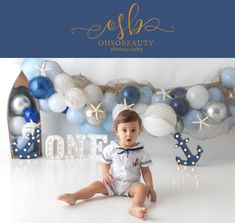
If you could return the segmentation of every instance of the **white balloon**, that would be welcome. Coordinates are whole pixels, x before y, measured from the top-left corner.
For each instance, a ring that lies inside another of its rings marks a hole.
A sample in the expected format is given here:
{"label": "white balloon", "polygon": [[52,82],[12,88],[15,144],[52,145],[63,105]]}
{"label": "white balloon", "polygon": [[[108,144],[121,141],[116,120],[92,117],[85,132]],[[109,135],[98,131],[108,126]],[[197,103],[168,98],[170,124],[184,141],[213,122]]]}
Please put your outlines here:
{"label": "white balloon", "polygon": [[53,95],[49,97],[48,102],[48,107],[54,112],[59,112],[57,113],[63,112],[66,108],[67,107],[65,103],[64,99],[62,95],[58,93],[57,93],[53,94]]}
{"label": "white balloon", "polygon": [[207,90],[204,86],[200,85],[196,85],[189,88],[186,94],[186,97],[189,102],[191,108],[198,109],[203,108],[201,107],[205,106],[209,99],[209,94]]}
{"label": "white balloon", "polygon": [[65,95],[65,102],[67,106],[73,109],[78,110],[82,108],[86,103],[86,96],[83,91],[84,90],[82,90],[78,88],[73,88],[69,90],[68,90]]}
{"label": "white balloon", "polygon": [[171,133],[175,130],[176,122],[177,124],[177,119],[175,111],[168,105],[163,103],[158,103],[149,106],[143,115],[143,125],[147,132],[154,136],[165,136]]}
{"label": "white balloon", "polygon": [[99,86],[92,84],[87,85],[84,89],[84,92],[86,96],[87,100],[87,103],[94,105],[98,105],[100,102],[102,98],[103,94],[101,88]]}
{"label": "white balloon", "polygon": [[21,135],[21,133],[22,129],[26,122],[24,118],[21,116],[16,116],[12,118],[10,122],[10,130],[13,135],[17,136]]}
{"label": "white balloon", "polygon": [[22,127],[22,131],[21,131],[23,138],[28,138],[28,134],[29,134],[33,135],[35,130],[35,128],[39,127],[39,124],[33,122],[29,122],[27,123]]}

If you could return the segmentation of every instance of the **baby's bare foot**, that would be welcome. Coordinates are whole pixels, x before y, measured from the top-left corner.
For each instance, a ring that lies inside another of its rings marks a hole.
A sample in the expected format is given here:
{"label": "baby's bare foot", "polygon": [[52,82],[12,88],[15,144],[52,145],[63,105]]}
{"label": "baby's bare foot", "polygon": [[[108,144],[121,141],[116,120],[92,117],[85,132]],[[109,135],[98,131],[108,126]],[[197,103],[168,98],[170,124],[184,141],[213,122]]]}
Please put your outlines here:
{"label": "baby's bare foot", "polygon": [[56,198],[59,200],[61,200],[69,204],[70,205],[74,205],[76,201],[76,199],[73,194],[67,193],[65,194],[60,195]]}
{"label": "baby's bare foot", "polygon": [[129,208],[128,212],[130,215],[134,215],[133,216],[144,220],[145,218],[146,220],[147,214],[147,208],[143,207],[133,207]]}

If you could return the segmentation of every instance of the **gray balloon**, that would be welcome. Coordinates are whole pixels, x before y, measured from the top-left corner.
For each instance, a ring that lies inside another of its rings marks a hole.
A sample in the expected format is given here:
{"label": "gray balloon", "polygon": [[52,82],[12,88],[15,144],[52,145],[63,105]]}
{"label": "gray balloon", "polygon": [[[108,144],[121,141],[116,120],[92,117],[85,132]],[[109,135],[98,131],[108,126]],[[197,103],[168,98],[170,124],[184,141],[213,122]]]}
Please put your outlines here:
{"label": "gray balloon", "polygon": [[213,123],[219,123],[221,122],[227,117],[228,113],[228,109],[226,105],[222,103],[218,102],[211,101],[205,106],[204,106],[203,110],[209,118],[208,117],[208,122]]}
{"label": "gray balloon", "polygon": [[23,115],[23,112],[25,108],[27,108],[31,107],[31,103],[30,99],[26,96],[22,94],[18,94],[20,95],[17,95],[13,98],[12,99],[10,104],[11,112],[12,110],[13,114],[18,115]]}
{"label": "gray balloon", "polygon": [[105,118],[106,117],[106,113],[102,108],[101,106],[100,108],[98,109],[103,111],[104,112],[99,112],[98,110],[97,114],[97,118],[93,108],[89,105],[88,105],[85,111],[85,113],[86,119],[89,124],[93,126],[97,126],[100,125]]}

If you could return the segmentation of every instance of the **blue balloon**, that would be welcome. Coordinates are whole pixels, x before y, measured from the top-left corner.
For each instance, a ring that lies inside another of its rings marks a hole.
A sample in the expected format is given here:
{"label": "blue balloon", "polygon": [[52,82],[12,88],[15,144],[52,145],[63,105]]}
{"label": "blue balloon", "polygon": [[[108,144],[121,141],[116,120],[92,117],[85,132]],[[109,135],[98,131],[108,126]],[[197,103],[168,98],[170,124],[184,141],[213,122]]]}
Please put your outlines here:
{"label": "blue balloon", "polygon": [[235,124],[235,116],[230,116],[232,117],[227,117],[223,122],[222,121],[223,125],[230,127],[233,127]]}
{"label": "blue balloon", "polygon": [[49,108],[48,103],[48,98],[46,99],[40,99],[38,100],[39,104],[39,107],[41,111],[46,112],[51,112],[53,111]]}
{"label": "blue balloon", "polygon": [[140,98],[139,103],[141,103],[149,105],[151,102],[151,98],[153,94],[153,92],[149,87],[145,86],[144,86],[140,88]]}
{"label": "blue balloon", "polygon": [[182,117],[182,119],[184,123],[184,127],[189,130],[192,131],[198,131],[200,126],[198,125],[200,124],[194,123],[192,122],[197,121],[198,121],[197,113],[201,119],[205,118],[205,116],[200,110],[190,109],[186,115]]}
{"label": "blue balloon", "polygon": [[42,76],[38,76],[30,80],[28,90],[29,88],[29,91],[35,98],[40,99],[45,99],[51,96],[54,92],[54,88],[53,84],[49,78]]}
{"label": "blue balloon", "polygon": [[18,136],[17,139],[17,148],[20,150],[24,149],[28,141],[28,138],[24,138],[23,136]]}
{"label": "blue balloon", "polygon": [[84,124],[80,125],[80,129],[79,127],[81,133],[84,134],[107,134],[107,132],[104,128],[100,127],[95,127],[90,125],[85,122]]}
{"label": "blue balloon", "polygon": [[40,119],[39,114],[34,108],[27,108],[25,109],[24,109],[23,113],[24,117],[27,122],[30,122],[31,119],[34,123],[38,123]]}
{"label": "blue balloon", "polygon": [[153,94],[151,98],[151,104],[162,103],[169,104],[171,100],[169,97],[165,97],[165,100],[164,97],[162,94],[158,94],[158,92],[157,92]]}
{"label": "blue balloon", "polygon": [[229,109],[231,113],[231,114],[235,116],[235,105],[229,105]]}
{"label": "blue balloon", "polygon": [[170,94],[172,98],[185,98],[186,96],[187,90],[186,89],[181,87],[176,87],[178,88],[173,88],[175,89],[171,90]]}
{"label": "blue balloon", "polygon": [[140,98],[140,92],[139,88],[138,88],[134,86],[126,86],[128,87],[124,87],[121,91],[121,96],[126,99],[127,103],[130,104],[134,103],[135,104],[139,102]]}
{"label": "blue balloon", "polygon": [[29,81],[38,75],[39,75],[39,67],[40,69],[44,60],[41,58],[27,58],[23,60],[20,66],[21,68],[21,69]]}
{"label": "blue balloon", "polygon": [[84,108],[78,109],[80,110],[75,110],[71,108],[69,108],[66,113],[66,117],[69,122],[77,124],[83,124],[81,123],[85,122],[86,118],[85,114],[85,110]]}
{"label": "blue balloon", "polygon": [[209,101],[223,101],[224,99],[224,97],[222,91],[216,87],[212,87],[208,89],[209,97]]}
{"label": "blue balloon", "polygon": [[107,92],[107,94],[106,92],[102,98],[101,103],[104,108],[107,112],[112,112],[113,109],[116,105],[118,103],[118,99],[116,95],[115,94],[111,92]]}
{"label": "blue balloon", "polygon": [[227,68],[222,72],[221,77],[221,82],[222,82],[224,86],[231,87],[235,87],[235,68]]}
{"label": "blue balloon", "polygon": [[106,118],[102,123],[103,128],[107,131],[110,132],[112,132],[114,127],[114,121],[112,115],[112,113],[108,113],[106,116]]}
{"label": "blue balloon", "polygon": [[177,115],[181,117],[182,116],[186,115],[189,110],[189,103],[186,99],[182,98],[176,98],[171,100],[169,105],[173,108]]}

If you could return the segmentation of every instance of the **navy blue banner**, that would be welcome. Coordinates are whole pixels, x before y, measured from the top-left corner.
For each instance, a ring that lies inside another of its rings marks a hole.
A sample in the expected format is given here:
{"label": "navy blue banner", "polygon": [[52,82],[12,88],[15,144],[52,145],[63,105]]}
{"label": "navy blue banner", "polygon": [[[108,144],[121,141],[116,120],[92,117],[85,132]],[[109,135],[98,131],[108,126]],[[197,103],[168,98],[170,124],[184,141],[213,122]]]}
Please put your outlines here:
{"label": "navy blue banner", "polygon": [[65,0],[60,1],[50,0],[29,0],[13,1],[1,1],[0,16],[1,31],[0,42],[0,56],[3,57],[235,57],[235,36],[234,25],[235,17],[233,1],[226,0],[217,2],[212,0],[138,0],[134,1],[128,0]]}

